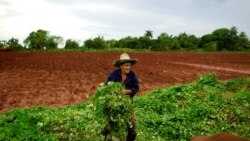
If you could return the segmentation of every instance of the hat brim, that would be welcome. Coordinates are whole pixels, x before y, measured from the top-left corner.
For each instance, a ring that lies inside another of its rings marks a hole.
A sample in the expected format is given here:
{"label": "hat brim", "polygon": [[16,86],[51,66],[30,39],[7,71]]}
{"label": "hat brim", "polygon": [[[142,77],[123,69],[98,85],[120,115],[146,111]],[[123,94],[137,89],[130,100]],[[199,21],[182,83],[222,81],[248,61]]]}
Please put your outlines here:
{"label": "hat brim", "polygon": [[123,60],[117,59],[119,60],[115,60],[113,63],[113,66],[118,67],[120,67],[121,64],[127,63],[131,63],[131,65],[132,65],[136,64],[138,60],[136,59],[127,59]]}

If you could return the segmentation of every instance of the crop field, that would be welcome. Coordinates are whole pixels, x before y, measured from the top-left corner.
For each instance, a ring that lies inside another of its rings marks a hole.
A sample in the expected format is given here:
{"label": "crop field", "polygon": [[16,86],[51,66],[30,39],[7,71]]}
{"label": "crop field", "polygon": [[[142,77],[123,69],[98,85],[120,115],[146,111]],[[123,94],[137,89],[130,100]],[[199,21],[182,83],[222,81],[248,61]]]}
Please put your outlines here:
{"label": "crop field", "polygon": [[[118,59],[120,54],[121,53],[87,52],[28,52],[6,52],[8,53],[0,52],[0,114],[1,114],[15,107],[28,107],[42,105],[53,107],[80,103],[87,100],[94,93],[101,82],[105,82],[109,73],[115,68],[112,65],[113,60]],[[240,53],[195,53],[191,52],[187,53],[182,52],[166,53],[145,52],[143,53],[131,53],[129,54],[131,58],[136,58],[140,61],[133,67],[133,70],[137,75],[140,82],[140,88],[139,95],[151,90],[168,86],[180,83],[188,83],[196,79],[199,74],[206,73],[216,73],[219,80],[225,80],[237,77],[250,77],[250,54]]]}

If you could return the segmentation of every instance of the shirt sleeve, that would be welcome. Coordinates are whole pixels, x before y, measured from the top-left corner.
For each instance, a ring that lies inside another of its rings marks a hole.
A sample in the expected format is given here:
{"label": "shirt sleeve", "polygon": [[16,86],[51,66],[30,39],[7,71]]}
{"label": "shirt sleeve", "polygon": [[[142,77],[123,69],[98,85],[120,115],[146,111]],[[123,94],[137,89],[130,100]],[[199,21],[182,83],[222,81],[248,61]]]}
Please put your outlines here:
{"label": "shirt sleeve", "polygon": [[129,95],[131,95],[132,98],[139,90],[139,83],[137,77],[134,75],[133,75],[130,88],[129,89],[133,92]]}
{"label": "shirt sleeve", "polygon": [[110,73],[106,82],[104,83],[106,84],[111,81],[113,81],[114,83],[115,79],[115,75],[113,71],[112,73]]}

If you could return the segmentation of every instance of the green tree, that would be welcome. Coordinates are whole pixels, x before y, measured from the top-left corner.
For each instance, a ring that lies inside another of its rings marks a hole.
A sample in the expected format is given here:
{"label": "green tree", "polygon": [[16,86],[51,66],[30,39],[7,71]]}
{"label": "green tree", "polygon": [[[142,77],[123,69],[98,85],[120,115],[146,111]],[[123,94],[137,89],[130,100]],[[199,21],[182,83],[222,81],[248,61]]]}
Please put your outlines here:
{"label": "green tree", "polygon": [[229,35],[229,39],[230,45],[228,48],[230,50],[236,51],[240,49],[242,47],[238,46],[238,43],[237,43],[239,40],[237,27],[233,26],[234,27],[231,27]]}
{"label": "green tree", "polygon": [[117,41],[114,39],[110,39],[112,40],[107,40],[106,43],[106,47],[109,48],[116,48],[117,46]]}
{"label": "green tree", "polygon": [[100,36],[99,36],[95,38],[94,37],[93,43],[94,41],[94,48],[97,49],[103,49],[107,46],[106,45],[104,38]]}
{"label": "green tree", "polygon": [[142,36],[141,38],[140,36],[136,45],[136,48],[139,49],[151,49],[152,45],[152,40],[147,36]]}
{"label": "green tree", "polygon": [[49,36],[49,32],[48,31],[39,29],[39,31],[38,29],[35,33],[34,31],[30,33],[28,37],[24,40],[24,44],[28,46],[29,49],[37,50],[41,50],[45,49],[47,41]]}
{"label": "green tree", "polygon": [[204,51],[218,51],[217,44],[217,42],[213,41],[209,42],[208,42],[202,45],[204,46],[202,47]]}
{"label": "green tree", "polygon": [[94,47],[94,43],[92,39],[88,39],[84,41],[84,48],[93,48]]}
{"label": "green tree", "polygon": [[250,45],[249,40],[245,32],[241,32],[238,37],[238,42],[237,43],[240,48],[244,49],[248,49],[249,50],[250,49]]}
{"label": "green tree", "polygon": [[135,37],[127,36],[127,37],[120,39],[117,43],[117,47],[120,48],[125,48],[136,49],[136,48],[138,44],[138,39]]}
{"label": "green tree", "polygon": [[166,34],[168,33],[161,33],[157,38],[157,39],[153,45],[152,50],[159,51],[165,51],[170,50],[173,46],[173,40],[172,42],[173,36],[171,35]]}
{"label": "green tree", "polygon": [[172,43],[171,50],[180,50],[181,48],[181,46],[179,42],[177,37],[175,37],[172,39]]}
{"label": "green tree", "polygon": [[149,30],[146,30],[144,36],[145,36],[151,39],[153,38],[153,31]]}
{"label": "green tree", "polygon": [[6,48],[7,46],[7,41],[5,40],[0,40],[0,48]]}
{"label": "green tree", "polygon": [[88,39],[85,41],[84,42],[84,47],[89,48],[98,49],[102,49],[106,48],[106,43],[103,37],[97,36],[99,37],[97,37],[93,39]]}
{"label": "green tree", "polygon": [[232,46],[231,42],[233,42],[229,39],[231,39],[230,36],[230,30],[226,28],[219,28],[221,29],[217,29],[212,32],[213,37],[216,42],[217,42],[217,46],[219,51],[224,50],[229,50],[233,47],[230,46]]}
{"label": "green tree", "polygon": [[213,40],[217,42],[217,46],[219,51],[222,50],[238,51],[243,49],[244,48],[248,46],[248,39],[244,32],[241,32],[239,35],[237,28],[234,26],[229,29],[227,28],[223,28],[217,29],[212,32]]}
{"label": "green tree", "polygon": [[189,35],[184,32],[185,33],[180,33],[178,37],[177,38],[179,42],[180,46],[186,50],[190,50],[198,48],[199,40],[195,35]]}
{"label": "green tree", "polygon": [[47,48],[46,47],[47,50],[52,49],[57,49],[59,44],[63,42],[63,38],[59,36],[53,36],[49,37],[46,44]]}
{"label": "green tree", "polygon": [[200,40],[198,47],[201,48],[203,48],[205,44],[210,43],[208,42],[213,42],[214,40],[213,35],[211,34],[205,34],[207,35],[203,35]]}
{"label": "green tree", "polygon": [[49,32],[45,30],[39,29],[39,30],[31,32],[28,37],[24,40],[24,44],[30,49],[34,50],[38,50],[51,49],[57,48],[59,42],[61,42],[62,38],[57,36],[53,36],[49,35]]}
{"label": "green tree", "polygon": [[88,39],[84,41],[84,48],[93,48],[94,44],[93,40],[92,39]]}
{"label": "green tree", "polygon": [[18,51],[23,50],[23,47],[20,43],[19,45],[19,40],[15,38],[12,37],[12,38],[8,40],[7,45],[9,50],[12,51]]}
{"label": "green tree", "polygon": [[67,42],[66,43],[64,48],[67,49],[78,49],[80,47],[78,42],[74,40],[69,39],[65,41]]}

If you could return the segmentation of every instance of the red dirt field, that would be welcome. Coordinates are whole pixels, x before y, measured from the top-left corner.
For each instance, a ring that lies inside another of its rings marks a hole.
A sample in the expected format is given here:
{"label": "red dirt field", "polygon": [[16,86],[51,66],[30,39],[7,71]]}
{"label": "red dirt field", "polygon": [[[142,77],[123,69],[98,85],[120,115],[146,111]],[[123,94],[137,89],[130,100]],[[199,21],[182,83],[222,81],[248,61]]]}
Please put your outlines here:
{"label": "red dirt field", "polygon": [[[100,83],[106,81],[108,75],[114,68],[112,65],[112,61],[119,58],[120,53],[94,53],[72,52],[62,53],[58,52],[54,53],[48,52],[34,52],[30,53],[12,52],[0,52],[0,114],[1,114],[15,107],[28,107],[42,105],[51,107],[75,104],[82,102],[88,99],[88,97],[94,93]],[[198,74],[215,72],[220,80],[224,80],[239,77],[250,77],[250,54],[238,53],[181,53],[154,53],[130,53],[130,58],[138,58],[138,63],[132,67],[140,82],[140,90],[138,94],[139,95],[147,91],[180,83],[187,83],[195,80]]]}

